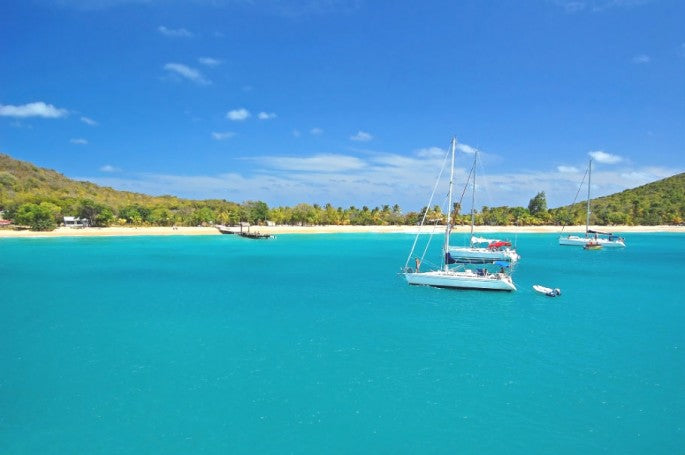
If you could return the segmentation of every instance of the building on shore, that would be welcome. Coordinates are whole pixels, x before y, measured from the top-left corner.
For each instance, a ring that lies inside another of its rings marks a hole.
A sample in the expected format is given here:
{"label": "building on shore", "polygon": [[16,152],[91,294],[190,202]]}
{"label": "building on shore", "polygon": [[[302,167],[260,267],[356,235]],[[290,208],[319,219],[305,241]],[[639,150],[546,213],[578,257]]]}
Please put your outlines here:
{"label": "building on shore", "polygon": [[71,216],[67,216],[63,217],[64,227],[77,228],[89,227],[89,220]]}

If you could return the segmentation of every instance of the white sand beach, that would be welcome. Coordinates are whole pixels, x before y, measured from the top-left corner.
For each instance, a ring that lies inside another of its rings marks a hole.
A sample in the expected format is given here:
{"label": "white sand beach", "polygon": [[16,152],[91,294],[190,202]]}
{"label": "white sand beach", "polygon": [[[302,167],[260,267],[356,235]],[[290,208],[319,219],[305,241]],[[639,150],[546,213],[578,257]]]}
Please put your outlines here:
{"label": "white sand beach", "polygon": [[[39,232],[24,230],[0,229],[0,238],[78,237],[137,236],[203,235],[221,235],[217,228],[211,227],[118,227],[96,228],[72,228],[60,227],[53,231],[45,232]],[[350,233],[417,233],[418,226],[288,226],[251,226],[250,231],[275,235],[282,234],[327,234]],[[560,233],[562,229],[558,226],[477,226],[476,230],[479,234],[488,233]],[[592,229],[622,234],[629,233],[645,233],[660,232],[685,233],[685,226],[591,226]],[[564,229],[564,233],[575,233],[584,232],[586,226],[571,226]],[[456,226],[452,232],[459,233],[469,233],[470,226]],[[432,228],[424,227],[422,231],[427,232]]]}

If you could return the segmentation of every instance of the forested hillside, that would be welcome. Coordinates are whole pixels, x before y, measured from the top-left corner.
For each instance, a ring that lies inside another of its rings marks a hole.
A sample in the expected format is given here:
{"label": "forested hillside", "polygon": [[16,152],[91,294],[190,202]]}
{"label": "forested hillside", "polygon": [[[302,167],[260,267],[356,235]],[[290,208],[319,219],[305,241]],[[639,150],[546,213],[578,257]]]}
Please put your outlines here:
{"label": "forested hillside", "polygon": [[[592,200],[591,205],[591,224],[606,225],[624,224],[629,225],[653,225],[682,224],[685,220],[685,172],[649,184]],[[586,211],[585,202],[550,210],[555,218],[563,218],[571,215],[576,224],[583,224]]]}
{"label": "forested hillside", "polygon": [[[75,181],[55,171],[46,169],[0,154],[0,208],[5,219],[13,220],[15,225],[21,225],[40,230],[52,229],[58,225],[63,216],[75,216],[88,219],[93,226],[126,225],[139,226],[146,225],[169,226],[175,225],[228,224],[246,221],[254,224],[270,220],[280,224],[386,225],[391,224],[416,224],[426,215],[426,219],[436,222],[446,222],[446,214],[438,207],[424,207],[421,211],[404,213],[397,204],[378,207],[335,207],[330,204],[323,205],[302,203],[292,207],[270,207],[263,201],[190,200],[171,196],[151,196],[104,187],[89,182]],[[638,225],[681,224],[685,218],[685,173],[609,196],[592,200],[591,223],[601,225],[621,224]],[[528,207],[484,207],[474,216],[477,225],[500,225],[585,224],[585,202],[548,210],[544,192],[538,192],[530,201]],[[455,224],[470,224],[470,215],[463,214],[456,217]]]}
{"label": "forested hillside", "polygon": [[[0,210],[4,210],[6,219],[13,219],[18,216],[17,224],[28,224],[24,218],[34,212],[45,217],[45,212],[50,212],[57,222],[63,216],[76,216],[89,219],[92,225],[103,226],[118,224],[171,226],[176,224],[181,225],[195,225],[214,222],[235,222],[246,214],[241,213],[241,206],[235,203],[219,200],[194,201],[171,196],[155,197],[137,193],[116,190],[87,182],[72,180],[55,171],[38,167],[30,163],[17,160],[0,153]],[[265,212],[257,215],[266,216]]]}

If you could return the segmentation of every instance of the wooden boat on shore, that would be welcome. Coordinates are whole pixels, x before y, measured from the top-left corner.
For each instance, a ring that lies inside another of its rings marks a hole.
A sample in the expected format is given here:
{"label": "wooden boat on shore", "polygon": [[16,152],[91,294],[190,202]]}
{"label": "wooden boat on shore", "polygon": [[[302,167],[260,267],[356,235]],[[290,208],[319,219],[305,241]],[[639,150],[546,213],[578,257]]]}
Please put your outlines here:
{"label": "wooden boat on shore", "polygon": [[230,227],[222,225],[216,225],[215,227],[218,229],[221,234],[235,234],[238,233],[230,228]]}
{"label": "wooden boat on shore", "polygon": [[257,232],[252,233],[250,232],[239,232],[238,235],[245,238],[256,239],[269,239],[274,237],[273,235],[269,234],[265,234]]}
{"label": "wooden boat on shore", "polygon": [[250,232],[249,224],[246,231],[243,230],[243,226],[241,223],[240,229],[235,228],[223,225],[215,225],[219,232],[223,234],[227,234],[238,235],[245,238],[254,239],[267,239],[275,237],[270,234],[261,233],[257,231],[255,232]]}

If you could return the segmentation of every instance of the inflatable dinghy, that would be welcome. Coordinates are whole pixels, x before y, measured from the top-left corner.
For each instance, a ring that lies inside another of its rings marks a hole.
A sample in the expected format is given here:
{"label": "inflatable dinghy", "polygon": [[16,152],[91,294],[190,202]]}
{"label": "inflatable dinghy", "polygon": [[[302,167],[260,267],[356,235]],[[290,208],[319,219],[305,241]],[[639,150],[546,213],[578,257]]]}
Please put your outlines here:
{"label": "inflatable dinghy", "polygon": [[555,289],[550,288],[540,285],[534,285],[533,288],[536,292],[547,295],[547,296],[551,297],[555,297],[561,295],[561,292],[559,288],[553,288]]}

